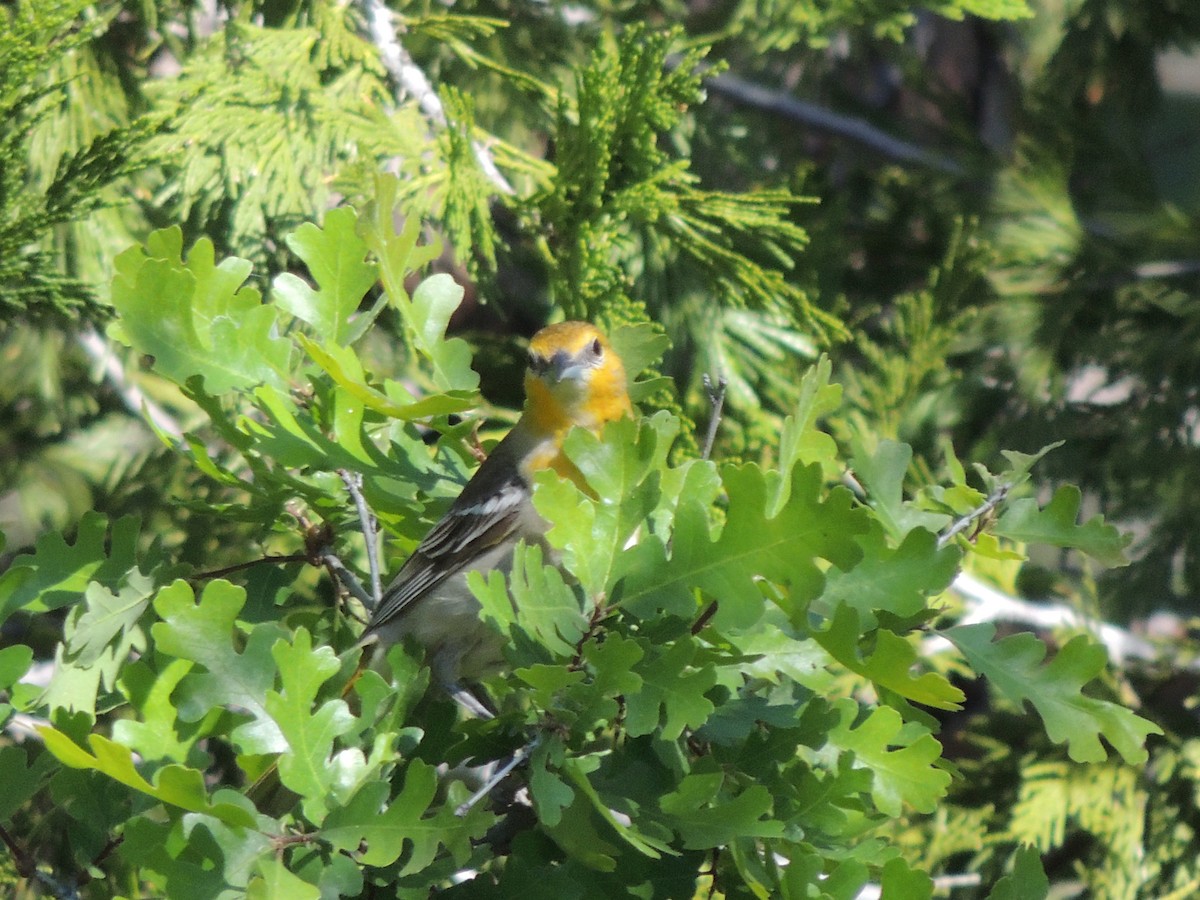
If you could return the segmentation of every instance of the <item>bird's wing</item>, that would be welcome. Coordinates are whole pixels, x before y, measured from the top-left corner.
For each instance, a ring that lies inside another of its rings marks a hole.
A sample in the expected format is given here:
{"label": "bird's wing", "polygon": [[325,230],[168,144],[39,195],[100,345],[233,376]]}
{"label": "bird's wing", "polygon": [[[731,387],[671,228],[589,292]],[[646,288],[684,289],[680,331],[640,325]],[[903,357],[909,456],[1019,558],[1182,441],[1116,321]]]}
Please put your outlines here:
{"label": "bird's wing", "polygon": [[367,627],[367,635],[395,620],[405,609],[453,575],[469,567],[473,561],[512,537],[520,528],[523,510],[531,495],[531,487],[515,468],[499,482],[485,463],[445,515],[424,538],[385,591]]}

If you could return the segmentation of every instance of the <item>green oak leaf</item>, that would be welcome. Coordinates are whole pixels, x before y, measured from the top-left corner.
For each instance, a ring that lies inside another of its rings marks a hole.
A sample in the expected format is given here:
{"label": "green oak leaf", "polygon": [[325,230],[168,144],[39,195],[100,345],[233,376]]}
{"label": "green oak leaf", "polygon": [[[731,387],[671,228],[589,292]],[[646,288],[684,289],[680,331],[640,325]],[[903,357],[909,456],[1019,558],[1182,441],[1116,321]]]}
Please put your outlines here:
{"label": "green oak leaf", "polygon": [[1014,854],[1012,871],[998,880],[986,900],[1046,900],[1049,894],[1050,884],[1042,866],[1040,854],[1035,846],[1021,845]]}
{"label": "green oak leaf", "polygon": [[910,618],[925,611],[928,599],[946,590],[954,580],[961,558],[961,551],[953,545],[938,549],[936,536],[922,528],[914,528],[905,534],[898,547],[888,547],[882,528],[874,521],[867,532],[856,539],[863,552],[862,560],[848,571],[833,570],[827,574],[827,583],[819,601],[821,610],[834,610],[841,603],[857,610],[865,629],[876,625],[875,611],[881,610],[900,618]]}
{"label": "green oak leaf", "polygon": [[276,667],[270,648],[282,634],[276,624],[261,624],[253,628],[240,654],[233,646],[235,621],[246,600],[245,590],[223,580],[214,580],[207,584],[197,603],[191,588],[186,582],[178,581],[160,590],[154,601],[155,609],[163,620],[152,625],[152,634],[159,653],[197,663],[207,671],[190,671],[178,686],[176,696],[180,717],[185,721],[197,721],[215,707],[234,707],[247,712],[252,719],[232,730],[231,737],[241,753],[282,753],[288,749],[288,742],[264,705],[266,694],[274,685]]}
{"label": "green oak leaf", "polygon": [[529,765],[529,791],[541,824],[548,828],[554,828],[559,825],[564,810],[575,800],[576,792],[565,782],[556,768],[562,766],[565,756],[562,741],[552,736],[541,741],[532,754]]}
{"label": "green oak leaf", "polygon": [[852,538],[867,529],[866,511],[853,508],[851,492],[839,487],[822,500],[822,475],[818,465],[798,467],[793,474],[792,488],[785,505],[775,517],[767,518],[768,486],[764,471],[756,465],[724,465],[720,472],[730,500],[725,524],[715,542],[709,532],[709,510],[686,498],[680,500],[669,559],[661,540],[652,535],[628,553],[629,573],[620,603],[634,614],[644,618],[660,608],[685,617],[697,607],[693,592],[697,588],[719,604],[712,624],[718,628],[748,628],[761,618],[765,603],[757,578],[788,586],[792,607],[798,611],[821,592],[825,577],[815,560],[824,559],[845,570],[857,563],[862,552]]}
{"label": "green oak leaf", "polygon": [[378,279],[377,267],[365,261],[369,249],[356,231],[357,217],[353,209],[342,206],[326,213],[323,229],[312,223],[304,223],[285,237],[286,244],[305,264],[319,287],[315,290],[293,273],[284,273],[275,278],[273,299],[277,305],[312,326],[320,342],[344,347],[351,337],[352,319],[365,295]]}
{"label": "green oak leaf", "polygon": [[1129,562],[1123,551],[1131,539],[1131,535],[1122,535],[1115,527],[1105,524],[1102,516],[1097,515],[1081,525],[1076,524],[1082,497],[1080,489],[1072,485],[1064,485],[1057,490],[1051,500],[1043,509],[1034,498],[1023,498],[1010,502],[993,528],[997,535],[1028,544],[1043,544],[1079,550],[1107,566],[1124,566]]}
{"label": "green oak leaf", "polygon": [[534,505],[552,526],[546,537],[562,554],[564,567],[579,579],[589,597],[601,596],[616,578],[629,540],[654,509],[659,499],[657,472],[664,468],[667,453],[678,432],[679,421],[668,413],[663,412],[637,422],[628,419],[610,424],[599,438],[585,429],[573,429],[564,442],[564,450],[585,478],[594,499],[584,494],[574,483],[551,472],[537,475]]}
{"label": "green oak leaf", "polygon": [[0,747],[0,771],[4,772],[4,777],[0,779],[0,822],[9,822],[14,814],[31,798],[44,787],[44,780],[55,771],[55,757],[48,753],[38,752],[30,763],[26,747],[9,745]]}
{"label": "green oak leaf", "polygon": [[1056,743],[1066,743],[1069,756],[1077,762],[1102,762],[1109,756],[1099,739],[1102,735],[1130,765],[1142,765],[1148,756],[1143,743],[1149,734],[1163,734],[1161,728],[1117,704],[1084,695],[1081,689],[1103,671],[1108,659],[1104,648],[1079,634],[1062,647],[1050,662],[1043,664],[1047,646],[1032,633],[1020,633],[995,641],[995,626],[989,623],[955,626],[942,632],[961,651],[972,668],[1012,702],[1021,705],[1028,700],[1042,717],[1049,738]]}
{"label": "green oak leaf", "polygon": [[561,572],[556,567],[544,565],[541,546],[524,545],[517,548],[507,582],[503,573],[497,570],[490,572],[485,580],[481,573],[473,572],[468,575],[468,584],[482,606],[481,615],[504,633],[527,635],[557,659],[571,658],[588,625],[589,618],[582,609],[574,591],[566,585]]}
{"label": "green oak leaf", "polygon": [[480,836],[492,818],[477,805],[464,817],[455,816],[453,804],[448,803],[432,816],[427,815],[437,790],[437,776],[434,767],[414,758],[407,764],[402,791],[388,804],[388,784],[374,780],[364,785],[345,806],[332,809],[326,817],[319,832],[335,849],[355,854],[365,865],[386,866],[398,861],[407,847],[408,855],[401,869],[401,874],[412,874],[427,868],[435,859],[439,847],[443,845],[460,864],[470,855],[470,841]]}
{"label": "green oak leaf", "polygon": [[[639,831],[636,826],[625,821],[606,803],[589,779],[588,774],[595,771],[600,765],[600,759],[595,755],[583,756],[564,756],[561,770],[575,788],[577,799],[590,803],[594,813],[626,842],[640,853],[652,859],[658,859],[664,854],[674,853],[666,843]],[[574,807],[567,807],[568,811]]]}
{"label": "green oak leaf", "polygon": [[757,629],[729,636],[730,641],[736,649],[750,658],[741,665],[741,671],[752,678],[761,678],[773,683],[780,683],[780,674],[820,694],[827,694],[833,687],[835,678],[827,669],[835,660],[823,646],[811,638],[797,639],[774,624],[764,623]]}
{"label": "green oak leaf", "polygon": [[16,644],[11,646],[0,649],[0,691],[6,691],[26,674],[32,662],[33,650],[28,646],[21,644]]}
{"label": "green oak leaf", "polygon": [[715,708],[703,694],[716,683],[716,673],[712,664],[692,668],[697,648],[692,642],[680,641],[659,654],[645,658],[634,670],[642,680],[641,690],[627,697],[625,728],[630,736],[650,734],[661,728],[661,737],[667,741],[679,738],[685,728],[700,728]]}
{"label": "green oak leaf", "polygon": [[292,349],[289,342],[278,337],[277,307],[262,303],[258,290],[242,285],[250,273],[250,262],[232,257],[215,266],[212,242],[205,238],[195,243],[185,264],[182,258],[182,234],[178,226],[153,233],[144,247],[134,247],[117,257],[110,298],[119,317],[108,327],[109,335],[154,358],[154,369],[180,386],[197,375],[203,378],[206,392],[217,395],[266,383],[287,387]]}
{"label": "green oak leaf", "polygon": [[274,720],[289,746],[279,758],[279,772],[281,783],[303,797],[305,815],[316,824],[324,818],[328,794],[338,774],[337,768],[331,764],[334,740],[349,731],[354,725],[354,719],[345,701],[339,698],[327,701],[314,710],[318,689],[337,672],[341,665],[332,648],[327,646],[313,649],[308,631],[300,627],[290,643],[282,639],[275,642],[271,652],[277,664],[282,686],[280,691],[267,691],[264,702],[265,710]]}
{"label": "green oak leaf", "polygon": [[[471,408],[476,402],[475,392],[462,390],[434,393],[416,399],[401,383],[390,381],[386,382],[386,393],[369,385],[361,362],[352,348],[323,344],[302,335],[297,335],[297,341],[314,362],[363,407],[369,408],[389,417],[404,420],[418,419],[461,412]],[[395,396],[403,397],[402,401],[396,401]]]}
{"label": "green oak leaf", "polygon": [[852,464],[855,475],[866,491],[869,501],[887,532],[892,538],[899,540],[914,528],[920,527],[936,533],[951,521],[948,515],[926,511],[903,501],[903,485],[912,457],[912,450],[909,445],[885,439],[880,441],[873,455],[869,455],[861,445],[857,447]]}
{"label": "green oak leaf", "polygon": [[841,715],[840,723],[829,733],[828,740],[831,745],[854,753],[854,764],[872,772],[871,795],[877,808],[887,816],[898,817],[906,804],[919,812],[931,814],[952,780],[950,774],[934,765],[941,755],[941,744],[916,723],[904,723],[899,713],[889,707],[877,707],[855,727],[861,711],[857,703],[847,699],[836,702],[835,707]]}
{"label": "green oak leaf", "polygon": [[149,782],[138,772],[134,763],[132,751],[99,734],[88,735],[91,753],[75,744],[67,735],[50,726],[39,726],[38,730],[48,751],[70,768],[95,770],[126,786],[166,804],[185,810],[207,814],[229,825],[251,828],[256,824],[254,815],[243,805],[230,802],[216,802],[208,796],[203,773],[196,769],[174,764],[162,768],[157,771],[154,783]]}
{"label": "green oak leaf", "polygon": [[654,377],[641,381],[635,381],[636,377],[647,369],[658,366],[670,344],[670,340],[657,323],[642,322],[620,325],[612,329],[608,336],[614,350],[623,362],[629,384],[628,388],[631,400],[636,404],[650,396],[661,387],[671,385],[670,381],[662,377]]}
{"label": "green oak leaf", "polygon": [[881,628],[876,631],[873,651],[868,657],[859,656],[859,639],[862,633],[857,612],[849,606],[841,606],[836,610],[827,630],[813,632],[813,637],[840,663],[863,677],[912,701],[939,709],[958,710],[966,696],[939,673],[929,672],[914,676],[913,670],[918,662],[916,652],[909,641],[887,629]]}
{"label": "green oak leaf", "polygon": [[[89,666],[95,663],[114,637],[125,635],[135,629],[142,614],[147,608],[155,588],[154,580],[135,568],[128,573],[116,593],[96,582],[89,583],[84,593],[84,603],[67,639],[67,650],[81,666]],[[128,652],[129,637],[118,643],[117,654],[122,657]]]}
{"label": "green oak leaf", "polygon": [[898,857],[889,860],[883,865],[881,881],[881,898],[904,898],[904,900],[929,900],[933,895],[934,882],[927,873],[910,867],[907,861]]}
{"label": "green oak leaf", "polygon": [[153,671],[143,659],[127,664],[122,670],[118,685],[138,715],[138,719],[124,718],[113,723],[113,737],[117,742],[134,750],[144,759],[152,761],[163,759],[179,763],[186,763],[190,749],[194,746],[197,733],[203,733],[205,729],[181,723],[172,695],[178,684],[194,666],[189,660],[172,659],[159,671]]}
{"label": "green oak leaf", "polygon": [[754,784],[731,796],[722,791],[727,779],[723,773],[691,773],[681,780],[675,790],[664,795],[659,802],[660,809],[668,816],[668,824],[681,838],[685,849],[709,849],[723,846],[739,839],[780,837],[785,823],[771,817],[773,802],[770,792],[761,785]]}
{"label": "green oak leaf", "polygon": [[247,884],[246,895],[247,900],[320,900],[322,893],[318,886],[305,881],[290,871],[281,856],[259,857],[256,864],[257,875]]}
{"label": "green oak leaf", "polygon": [[831,436],[816,426],[820,418],[837,409],[841,402],[842,386],[829,384],[831,365],[829,358],[823,354],[801,379],[796,404],[792,413],[784,419],[779,442],[779,455],[774,469],[768,473],[770,502],[767,511],[768,518],[774,517],[785,505],[790,494],[792,480],[786,475],[792,472],[797,463],[811,464],[816,463],[831,468],[839,458],[837,444]]}
{"label": "green oak leaf", "polygon": [[0,578],[0,623],[15,611],[44,612],[78,601],[90,583],[95,582],[116,589],[126,574],[138,564],[136,551],[140,524],[135,516],[126,516],[113,522],[110,531],[108,518],[98,512],[88,511],[79,519],[73,544],[68,544],[60,533],[50,532],[36,539],[33,553],[16,556]]}

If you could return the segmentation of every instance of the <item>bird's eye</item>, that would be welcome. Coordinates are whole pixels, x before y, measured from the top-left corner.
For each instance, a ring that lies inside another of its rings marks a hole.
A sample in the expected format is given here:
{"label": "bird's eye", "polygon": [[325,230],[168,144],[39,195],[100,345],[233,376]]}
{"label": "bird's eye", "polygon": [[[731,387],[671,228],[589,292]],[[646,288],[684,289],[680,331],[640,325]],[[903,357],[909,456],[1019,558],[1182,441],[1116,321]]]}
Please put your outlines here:
{"label": "bird's eye", "polygon": [[591,346],[591,350],[594,356],[598,358],[602,357],[603,353],[603,347],[599,338],[595,338]]}
{"label": "bird's eye", "polygon": [[535,374],[541,373],[546,367],[546,361],[536,354],[534,353],[530,353],[528,359],[528,369]]}

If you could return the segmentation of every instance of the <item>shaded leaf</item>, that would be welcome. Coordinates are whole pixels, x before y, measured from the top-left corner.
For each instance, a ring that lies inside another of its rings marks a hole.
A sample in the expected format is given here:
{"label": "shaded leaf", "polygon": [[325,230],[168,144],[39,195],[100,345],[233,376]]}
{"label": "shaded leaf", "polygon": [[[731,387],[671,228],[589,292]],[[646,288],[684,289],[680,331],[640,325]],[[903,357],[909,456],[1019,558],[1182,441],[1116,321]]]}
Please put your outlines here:
{"label": "shaded leaf", "polygon": [[715,708],[703,694],[716,683],[716,672],[710,664],[697,669],[690,666],[696,654],[696,646],[689,642],[679,642],[662,653],[643,662],[634,669],[642,681],[641,690],[626,698],[627,706],[625,728],[631,736],[650,734],[661,728],[661,735],[666,741],[678,738],[685,728],[700,728]]}
{"label": "shaded leaf", "polygon": [[667,559],[661,542],[652,536],[629,553],[631,571],[621,603],[638,617],[660,608],[679,615],[691,616],[697,605],[692,591],[697,588],[719,603],[712,623],[718,628],[746,628],[758,621],[764,609],[764,599],[756,580],[762,578],[789,587],[792,607],[799,609],[821,592],[825,578],[815,560],[824,559],[846,570],[857,562],[861,552],[852,537],[866,529],[867,519],[864,511],[853,509],[850,492],[837,487],[821,500],[821,470],[816,465],[797,468],[793,474],[793,486],[785,506],[775,517],[766,518],[767,484],[763,470],[754,464],[722,466],[721,475],[729,496],[728,516],[719,538],[711,541],[708,528],[709,511],[682,497],[676,514],[671,556]]}

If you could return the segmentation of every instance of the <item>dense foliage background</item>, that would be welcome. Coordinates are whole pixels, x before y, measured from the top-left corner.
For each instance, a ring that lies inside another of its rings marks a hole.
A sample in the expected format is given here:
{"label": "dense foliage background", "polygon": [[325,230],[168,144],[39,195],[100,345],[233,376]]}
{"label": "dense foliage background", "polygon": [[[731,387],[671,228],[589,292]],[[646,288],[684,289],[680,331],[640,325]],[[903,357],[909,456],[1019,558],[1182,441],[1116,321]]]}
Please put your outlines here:
{"label": "dense foliage background", "polygon": [[[1003,0],[659,3],[31,2],[0,3],[0,347],[3,352],[0,636],[0,879],[21,897],[464,896],[737,896],[1190,897],[1200,890],[1200,756],[1192,611],[1200,587],[1198,435],[1200,136],[1200,7],[1190,0]],[[327,568],[336,558],[366,578],[369,567],[349,484],[356,483],[383,531],[384,571],[394,571],[516,413],[524,336],[561,314],[603,323],[628,359],[644,419],[570,446],[596,497],[547,478],[537,491],[569,579],[528,553],[510,581],[477,585],[487,619],[512,636],[511,673],[488,680],[498,718],[470,721],[427,680],[412,649],[393,652],[393,684],[370,672],[347,690],[360,609]],[[456,816],[473,776],[445,766],[503,758],[539,734],[529,762],[490,800]],[[727,381],[711,460],[698,452],[714,410],[703,376]],[[275,762],[288,796],[263,797],[251,784]]]}

